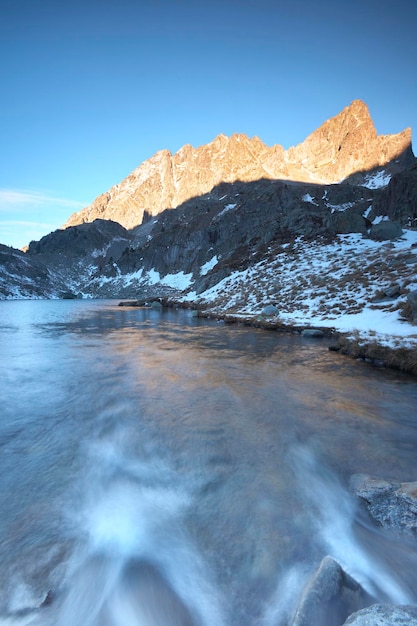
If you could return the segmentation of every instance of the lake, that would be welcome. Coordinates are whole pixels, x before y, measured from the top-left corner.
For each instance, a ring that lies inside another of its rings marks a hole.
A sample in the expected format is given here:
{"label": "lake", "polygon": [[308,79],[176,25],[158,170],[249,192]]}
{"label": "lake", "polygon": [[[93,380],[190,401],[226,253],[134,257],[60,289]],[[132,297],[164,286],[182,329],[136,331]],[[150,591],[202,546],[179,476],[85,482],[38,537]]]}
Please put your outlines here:
{"label": "lake", "polygon": [[0,301],[0,623],[69,626],[201,625],[206,626],[282,626],[290,619],[306,581],[324,556],[329,553],[377,599],[401,603],[417,601],[417,550],[360,524],[356,499],[349,493],[350,476],[359,472],[400,481],[416,481],[417,387],[416,379],[329,352],[327,342],[192,317],[192,312],[119,307],[116,301]]}

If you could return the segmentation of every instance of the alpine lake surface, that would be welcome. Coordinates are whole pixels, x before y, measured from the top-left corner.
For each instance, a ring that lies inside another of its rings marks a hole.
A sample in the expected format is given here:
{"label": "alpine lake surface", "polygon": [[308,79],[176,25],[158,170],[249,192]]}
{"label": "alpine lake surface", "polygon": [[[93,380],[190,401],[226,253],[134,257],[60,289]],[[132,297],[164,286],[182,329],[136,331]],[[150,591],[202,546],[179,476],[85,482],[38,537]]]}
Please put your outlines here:
{"label": "alpine lake surface", "polygon": [[193,317],[191,311],[120,307],[117,301],[4,301],[0,303],[0,624],[83,626],[197,625],[202,626],[282,626],[290,620],[306,582],[326,554],[330,554],[379,601],[402,603],[417,601],[417,548],[362,523],[358,503],[348,485],[353,474],[361,473],[402,482],[417,480],[417,381],[403,374],[374,367],[328,351],[328,342]]}

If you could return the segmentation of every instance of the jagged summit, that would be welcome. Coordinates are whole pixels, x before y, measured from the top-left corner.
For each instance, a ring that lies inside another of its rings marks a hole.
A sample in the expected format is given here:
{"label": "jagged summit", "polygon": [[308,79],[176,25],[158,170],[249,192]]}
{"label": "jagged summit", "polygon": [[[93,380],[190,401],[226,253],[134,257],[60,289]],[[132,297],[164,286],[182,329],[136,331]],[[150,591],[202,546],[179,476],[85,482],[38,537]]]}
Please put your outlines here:
{"label": "jagged summit", "polygon": [[358,171],[371,170],[379,166],[383,166],[407,153],[411,154],[411,129],[407,128],[403,132],[392,135],[378,135],[366,104],[360,100],[355,100],[338,114],[325,122],[299,145],[288,150],[287,158],[294,168],[302,164],[302,180],[310,180],[321,183],[335,183]]}
{"label": "jagged summit", "polygon": [[244,134],[236,133],[229,137],[221,134],[208,144],[195,148],[188,143],[172,156],[170,150],[161,150],[134,170],[126,179],[95,199],[90,206],[70,216],[64,227],[101,219],[114,220],[129,229],[142,223],[144,214],[155,215],[168,208],[175,208],[188,199],[208,192],[220,183],[238,181],[249,182],[265,178],[327,184],[336,183],[358,172],[372,170],[390,163],[400,169],[414,158],[411,148],[411,128],[394,135],[378,135],[366,105],[362,100],[354,100],[350,105],[324,123],[301,143],[286,150],[278,144],[268,148],[258,137],[249,138]]}

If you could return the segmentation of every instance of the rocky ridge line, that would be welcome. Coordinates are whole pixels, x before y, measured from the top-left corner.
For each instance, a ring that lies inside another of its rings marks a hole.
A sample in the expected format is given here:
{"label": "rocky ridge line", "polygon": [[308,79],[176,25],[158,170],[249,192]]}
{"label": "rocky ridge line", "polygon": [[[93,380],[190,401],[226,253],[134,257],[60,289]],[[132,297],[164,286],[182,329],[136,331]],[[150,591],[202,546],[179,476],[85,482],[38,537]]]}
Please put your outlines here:
{"label": "rocky ridge line", "polygon": [[217,185],[223,182],[232,183],[236,181],[249,182],[263,179],[288,180],[320,184],[333,184],[353,175],[352,183],[359,184],[363,178],[362,172],[369,172],[388,163],[393,173],[401,169],[414,158],[411,149],[411,128],[394,135],[377,135],[366,104],[359,100],[355,100],[338,114],[325,122],[300,144],[287,150],[278,144],[268,148],[258,137],[249,138],[244,134],[235,134],[230,137],[220,134],[211,143],[195,148],[187,144],[173,155],[167,150],[161,150],[143,163],[121,182],[96,198],[90,206],[70,216],[63,228],[99,219],[114,220],[129,229],[139,226],[147,215],[156,216],[164,210],[177,207],[189,199],[209,192]]}

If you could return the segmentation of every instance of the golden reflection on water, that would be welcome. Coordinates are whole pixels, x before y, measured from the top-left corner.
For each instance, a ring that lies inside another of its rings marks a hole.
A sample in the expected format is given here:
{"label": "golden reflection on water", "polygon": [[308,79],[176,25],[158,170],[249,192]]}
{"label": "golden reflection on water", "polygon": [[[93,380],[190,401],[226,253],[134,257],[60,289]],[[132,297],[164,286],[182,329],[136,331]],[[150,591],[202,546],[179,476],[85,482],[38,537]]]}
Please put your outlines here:
{"label": "golden reflection on water", "polygon": [[[359,471],[378,473],[383,465],[393,475],[409,479],[404,473],[413,451],[408,434],[402,435],[406,419],[403,412],[398,414],[395,399],[402,392],[397,383],[398,375],[376,369],[328,351],[326,342],[307,341],[300,337],[243,328],[209,324],[186,327],[165,325],[146,325],[138,328],[124,327],[112,332],[104,346],[105,359],[110,363],[121,361],[128,364],[125,382],[137,389],[148,420],[177,429],[176,435],[191,440],[198,435],[199,415],[205,422],[228,423],[242,449],[249,440],[268,449],[272,442],[279,447],[278,437],[287,445],[295,440],[310,441],[329,463],[346,475]],[[395,450],[397,445],[404,454],[401,460]]]}

